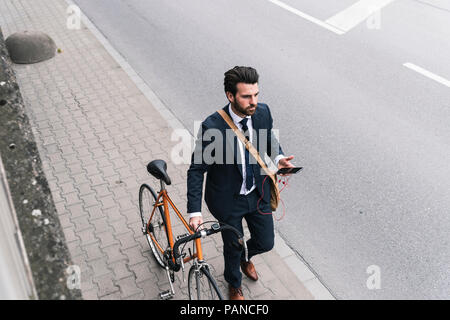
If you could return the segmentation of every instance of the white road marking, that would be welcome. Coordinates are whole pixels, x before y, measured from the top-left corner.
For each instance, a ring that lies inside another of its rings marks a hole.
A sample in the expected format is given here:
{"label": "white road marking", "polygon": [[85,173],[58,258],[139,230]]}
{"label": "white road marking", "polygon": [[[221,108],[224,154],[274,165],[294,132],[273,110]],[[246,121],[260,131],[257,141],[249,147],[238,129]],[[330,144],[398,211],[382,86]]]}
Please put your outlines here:
{"label": "white road marking", "polygon": [[368,18],[381,9],[395,0],[361,0],[344,10],[331,17],[325,21],[328,24],[346,32],[350,30]]}
{"label": "white road marking", "polygon": [[346,32],[339,28],[328,24],[320,20],[302,12],[297,9],[290,6],[280,1],[276,0],[267,0],[270,2],[294,14],[309,21],[337,34],[340,35],[344,34]]}
{"label": "white road marking", "polygon": [[425,76],[446,86],[450,88],[450,81],[427,70],[412,63],[405,63],[402,65]]}

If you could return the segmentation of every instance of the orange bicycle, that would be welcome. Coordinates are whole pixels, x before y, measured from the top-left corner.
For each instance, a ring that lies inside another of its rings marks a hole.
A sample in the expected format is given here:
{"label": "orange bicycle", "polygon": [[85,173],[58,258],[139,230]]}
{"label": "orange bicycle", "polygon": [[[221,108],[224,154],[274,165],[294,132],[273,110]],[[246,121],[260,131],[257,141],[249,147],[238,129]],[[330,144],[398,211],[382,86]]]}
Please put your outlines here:
{"label": "orange bicycle", "polygon": [[[212,223],[211,227],[192,230],[170,198],[165,186],[170,185],[171,181],[167,173],[167,163],[163,160],[154,160],[147,165],[148,172],[160,181],[161,189],[158,194],[147,184],[142,184],[139,191],[139,205],[142,222],[142,231],[146,238],[153,254],[158,264],[165,269],[171,289],[160,293],[160,299],[171,299],[175,293],[172,283],[175,279],[174,273],[182,269],[184,279],[184,263],[193,262],[188,275],[188,292],[190,300],[223,300],[223,296],[215,280],[210,271],[210,267],[204,260],[201,242],[201,238],[226,230],[230,230],[235,233],[238,239],[238,244],[244,248],[246,259],[248,254],[246,244],[242,234],[236,229],[226,224],[215,221],[204,222],[203,224]],[[169,212],[169,204],[188,232],[175,238],[172,231],[172,225]],[[188,254],[183,252],[186,245],[189,241],[194,241],[195,249]],[[182,244],[183,248],[179,249]]]}

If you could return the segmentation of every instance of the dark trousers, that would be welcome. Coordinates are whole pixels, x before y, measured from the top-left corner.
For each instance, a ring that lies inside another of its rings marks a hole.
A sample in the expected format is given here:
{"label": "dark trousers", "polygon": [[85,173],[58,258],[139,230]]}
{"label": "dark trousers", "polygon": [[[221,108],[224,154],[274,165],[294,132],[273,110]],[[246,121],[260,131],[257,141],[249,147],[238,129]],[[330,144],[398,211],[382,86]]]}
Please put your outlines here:
{"label": "dark trousers", "polygon": [[[241,195],[237,196],[236,201],[234,206],[235,210],[232,214],[226,216],[216,217],[219,221],[224,222],[234,227],[243,234],[242,219],[245,218],[250,232],[250,238],[247,242],[248,254],[249,259],[255,255],[269,251],[274,247],[274,227],[272,214],[261,214],[257,209],[257,202],[260,196],[258,191],[256,189],[247,196]],[[227,230],[222,232],[222,237],[224,245],[224,262],[225,266],[224,273],[224,278],[232,287],[237,288],[241,286],[242,275],[240,271],[240,262],[245,260],[245,256],[244,251],[241,246],[237,245],[237,240],[236,235],[232,232]],[[261,208],[259,209],[263,212],[268,212]]]}

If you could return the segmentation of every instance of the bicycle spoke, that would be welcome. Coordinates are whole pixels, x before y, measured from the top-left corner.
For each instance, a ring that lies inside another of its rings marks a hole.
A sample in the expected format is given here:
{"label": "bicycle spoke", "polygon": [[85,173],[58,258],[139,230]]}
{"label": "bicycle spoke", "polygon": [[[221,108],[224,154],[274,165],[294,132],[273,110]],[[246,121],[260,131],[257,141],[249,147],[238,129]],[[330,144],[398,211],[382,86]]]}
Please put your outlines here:
{"label": "bicycle spoke", "polygon": [[218,287],[210,273],[208,268],[204,265],[199,268],[195,265],[191,267],[189,272],[188,285],[189,295],[191,300],[211,300],[222,299]]}
{"label": "bicycle spoke", "polygon": [[196,281],[197,296],[198,300],[201,300],[201,291],[202,287],[200,283],[200,277],[201,275],[199,271],[196,271],[195,275]]}

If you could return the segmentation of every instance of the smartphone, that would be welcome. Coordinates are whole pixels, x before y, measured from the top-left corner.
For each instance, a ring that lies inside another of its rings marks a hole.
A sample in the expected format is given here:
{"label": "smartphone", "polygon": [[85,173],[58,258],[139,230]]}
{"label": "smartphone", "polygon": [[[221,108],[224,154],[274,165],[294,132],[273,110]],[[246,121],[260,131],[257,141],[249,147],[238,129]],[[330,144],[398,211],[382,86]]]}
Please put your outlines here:
{"label": "smartphone", "polygon": [[294,167],[290,168],[282,168],[278,170],[276,174],[278,175],[281,174],[294,174],[302,170],[304,168],[302,167]]}

